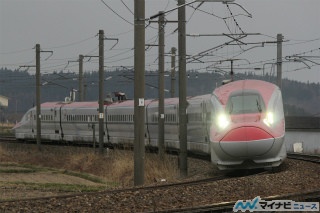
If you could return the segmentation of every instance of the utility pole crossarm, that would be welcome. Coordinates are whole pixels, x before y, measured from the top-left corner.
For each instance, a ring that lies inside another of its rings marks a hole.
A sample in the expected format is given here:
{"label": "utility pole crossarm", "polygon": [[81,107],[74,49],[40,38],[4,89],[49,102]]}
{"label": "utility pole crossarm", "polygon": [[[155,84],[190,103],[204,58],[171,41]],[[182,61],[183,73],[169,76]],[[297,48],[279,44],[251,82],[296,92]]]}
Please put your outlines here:
{"label": "utility pole crossarm", "polygon": [[[166,14],[179,9],[197,2],[200,2],[201,4],[205,2],[220,2],[225,3],[225,4],[230,2],[234,2],[236,0],[195,0],[188,3],[185,3],[181,4],[174,8],[170,9],[166,11],[162,11],[152,16],[149,16],[151,17],[147,20],[151,20],[156,18],[163,14]],[[248,13],[240,4],[239,6],[243,9]]]}
{"label": "utility pole crossarm", "polygon": [[43,60],[47,60],[53,55],[53,51],[46,51],[40,50],[41,53],[52,53],[45,59]]}
{"label": "utility pole crossarm", "polygon": [[19,66],[18,70],[20,70],[20,68],[27,68],[26,71],[30,69],[28,68],[37,67],[34,65],[21,65],[23,66]]}
{"label": "utility pole crossarm", "polygon": [[108,40],[115,41],[117,42],[108,50],[111,50],[118,44],[119,40],[118,38],[109,38],[105,37],[104,40]]}
{"label": "utility pole crossarm", "polygon": [[90,58],[87,60],[87,62],[91,60],[91,58],[99,58],[100,56],[99,56],[86,55],[82,57],[86,58]]}
{"label": "utility pole crossarm", "polygon": [[248,35],[246,36],[251,35],[261,35],[261,33],[239,33],[241,34],[237,33],[232,33],[230,34],[226,33],[222,33],[224,34],[186,34],[186,36],[195,37],[210,36],[237,36]]}

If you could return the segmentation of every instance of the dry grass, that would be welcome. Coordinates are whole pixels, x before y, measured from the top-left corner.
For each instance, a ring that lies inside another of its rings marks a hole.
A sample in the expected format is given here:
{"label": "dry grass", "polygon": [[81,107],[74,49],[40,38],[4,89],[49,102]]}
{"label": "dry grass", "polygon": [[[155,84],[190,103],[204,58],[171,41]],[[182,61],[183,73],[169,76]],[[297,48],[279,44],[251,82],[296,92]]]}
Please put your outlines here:
{"label": "dry grass", "polygon": [[9,135],[13,135],[13,132],[11,130],[14,126],[14,124],[8,123],[0,123],[0,135],[3,136]]}
{"label": "dry grass", "polygon": [[[102,156],[94,152],[94,150],[90,148],[68,147],[42,146],[42,150],[38,151],[37,146],[33,144],[11,144],[3,145],[0,146],[0,162],[3,163],[29,164],[44,167],[56,168],[70,171],[87,173],[101,177],[107,182],[120,186],[133,186],[133,181],[134,173],[133,169],[134,165],[133,155],[133,151],[117,150],[109,150]],[[161,161],[159,157],[155,154],[146,153],[145,160],[145,183],[150,184],[161,179],[165,179],[168,181],[176,180],[178,176],[177,158],[174,156],[165,156],[165,159]]]}

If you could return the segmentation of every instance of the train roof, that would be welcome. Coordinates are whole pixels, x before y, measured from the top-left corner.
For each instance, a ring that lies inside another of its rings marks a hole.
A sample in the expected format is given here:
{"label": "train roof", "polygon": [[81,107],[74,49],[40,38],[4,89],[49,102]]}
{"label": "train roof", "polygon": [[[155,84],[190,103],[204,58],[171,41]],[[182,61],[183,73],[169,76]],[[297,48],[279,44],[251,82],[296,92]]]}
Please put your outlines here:
{"label": "train roof", "polygon": [[[110,107],[130,107],[134,106],[134,100],[126,100],[128,101],[116,102],[109,105],[107,106]],[[164,101],[165,105],[176,104],[178,104],[178,98],[166,98]],[[158,99],[149,99],[145,100],[145,106],[151,105],[158,104]]]}
{"label": "train roof", "polygon": [[212,93],[217,96],[220,102],[224,105],[226,104],[230,95],[234,92],[242,90],[251,90],[256,91],[262,96],[263,100],[267,103],[270,98],[272,94],[278,87],[275,85],[271,83],[265,81],[257,80],[238,80],[240,81],[235,81],[224,85],[215,89]]}
{"label": "train roof", "polygon": [[[126,100],[128,101],[116,102],[109,105],[107,106],[109,107],[130,107],[134,105],[134,101],[132,100]],[[206,99],[210,99],[211,94],[205,94],[207,95],[195,96],[191,97],[187,97],[187,101],[189,102],[193,102],[202,101]],[[178,105],[179,103],[179,99],[177,98],[165,98],[164,100],[164,104],[167,105]],[[145,106],[151,106],[158,105],[158,99],[149,99],[145,100]]]}
{"label": "train roof", "polygon": [[41,104],[41,107],[44,108],[52,108],[64,106],[62,107],[66,108],[86,108],[99,107],[98,102],[96,101],[94,102],[48,102]]}
{"label": "train roof", "polygon": [[[99,106],[98,102],[97,101],[94,101],[90,102],[46,102],[41,104],[41,108],[51,108],[49,109],[55,108],[59,108],[63,105],[63,108],[98,108]],[[130,107],[134,106],[134,100],[124,100],[126,101],[121,101],[112,103],[104,106],[111,107]],[[205,99],[209,99],[211,95],[210,94],[206,94],[206,95],[187,97],[187,101],[192,102],[196,102],[201,101]],[[163,101],[165,105],[178,105],[179,103],[179,99],[177,98],[167,98]],[[149,99],[145,100],[145,106],[152,105],[158,105],[158,99]]]}

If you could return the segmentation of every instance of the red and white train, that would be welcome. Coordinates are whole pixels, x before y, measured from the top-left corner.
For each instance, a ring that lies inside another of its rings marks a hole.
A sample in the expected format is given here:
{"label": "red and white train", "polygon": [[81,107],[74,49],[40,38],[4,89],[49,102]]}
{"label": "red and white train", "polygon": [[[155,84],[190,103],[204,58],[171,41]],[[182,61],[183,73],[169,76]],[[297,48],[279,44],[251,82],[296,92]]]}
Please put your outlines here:
{"label": "red and white train", "polygon": [[[256,80],[245,80],[232,82],[218,88],[211,94],[188,98],[187,118],[187,135],[189,152],[211,155],[212,162],[216,164],[219,169],[258,168],[278,167],[286,157],[284,142],[284,119],[281,93],[278,87],[270,83]],[[98,134],[92,135],[98,132],[98,102],[48,102],[41,105],[41,139],[49,141],[62,141],[80,143],[92,143],[94,138],[98,141]],[[134,140],[134,103],[131,99],[104,105],[104,142],[114,145],[132,145]],[[165,99],[165,148],[179,150],[179,111],[178,98]],[[156,148],[158,144],[158,100],[145,100],[145,143],[146,147]],[[23,140],[36,140],[36,111],[33,107],[24,115],[22,119],[14,128],[16,138]]]}
{"label": "red and white train", "polygon": [[284,142],[285,132],[285,124],[282,99],[281,92],[277,86],[267,82],[255,80],[244,80],[237,81],[221,86],[214,91],[211,99],[213,104],[215,122],[212,122],[210,133],[211,149],[211,160],[221,169],[269,167],[276,167],[280,165],[286,157],[286,150]]}

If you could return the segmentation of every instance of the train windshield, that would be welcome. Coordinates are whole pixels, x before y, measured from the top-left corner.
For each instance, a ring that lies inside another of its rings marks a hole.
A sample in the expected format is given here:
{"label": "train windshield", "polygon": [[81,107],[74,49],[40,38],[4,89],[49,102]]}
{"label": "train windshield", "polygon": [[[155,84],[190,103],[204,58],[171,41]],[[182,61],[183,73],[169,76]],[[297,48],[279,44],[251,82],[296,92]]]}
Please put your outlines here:
{"label": "train windshield", "polygon": [[243,92],[239,94],[232,94],[229,98],[227,103],[226,110],[229,114],[243,114],[256,113],[260,113],[265,111],[265,105],[263,101],[263,100],[259,94],[250,92]]}

